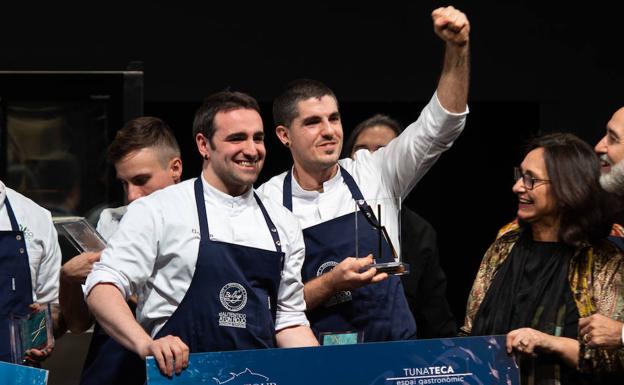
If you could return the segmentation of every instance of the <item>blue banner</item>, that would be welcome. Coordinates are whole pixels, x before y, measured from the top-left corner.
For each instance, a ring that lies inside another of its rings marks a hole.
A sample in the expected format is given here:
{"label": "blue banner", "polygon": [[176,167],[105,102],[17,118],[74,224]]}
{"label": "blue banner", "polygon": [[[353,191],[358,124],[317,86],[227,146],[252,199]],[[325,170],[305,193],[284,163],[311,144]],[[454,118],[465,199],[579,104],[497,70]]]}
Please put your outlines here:
{"label": "blue banner", "polygon": [[0,378],[2,384],[13,385],[46,385],[48,380],[48,371],[43,369],[34,368],[26,366],[13,364],[0,361]]}
{"label": "blue banner", "polygon": [[518,368],[513,358],[505,352],[505,336],[472,337],[327,346],[308,348],[274,349],[190,354],[188,369],[170,379],[161,374],[153,357],[147,359],[147,382],[151,385],[169,384],[286,385],[354,384],[366,385],[493,384],[520,385]]}

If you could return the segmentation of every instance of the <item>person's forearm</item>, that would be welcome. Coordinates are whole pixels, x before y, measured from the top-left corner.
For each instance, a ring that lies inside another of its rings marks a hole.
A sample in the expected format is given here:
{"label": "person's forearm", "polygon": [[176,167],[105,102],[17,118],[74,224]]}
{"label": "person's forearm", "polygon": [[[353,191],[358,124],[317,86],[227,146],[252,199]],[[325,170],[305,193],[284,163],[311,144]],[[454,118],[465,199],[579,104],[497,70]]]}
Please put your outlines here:
{"label": "person's forearm", "polygon": [[301,325],[299,326],[290,327],[277,331],[276,336],[277,346],[281,348],[295,347],[318,346],[319,344],[310,328],[306,326]]}
{"label": "person's forearm", "polygon": [[333,285],[330,275],[331,271],[311,280],[304,284],[304,297],[307,310],[311,310],[319,306],[330,298],[334,293]]}
{"label": "person's forearm", "polygon": [[87,298],[87,302],[91,311],[106,333],[126,348],[135,352],[144,358],[152,339],[137,322],[129,308],[120,291],[113,284],[97,284],[90,292]]}
{"label": "person's forearm", "polygon": [[549,348],[548,351],[557,355],[565,362],[565,364],[573,368],[578,368],[579,360],[579,344],[577,340],[565,337],[559,337],[551,336],[553,340],[552,341]]}
{"label": "person's forearm", "polygon": [[93,319],[88,307],[84,300],[84,295],[82,291],[81,285],[62,278],[60,284],[59,297],[60,309],[67,326],[67,329],[74,333],[80,333],[85,331],[91,326]]}
{"label": "person's forearm", "polygon": [[447,110],[454,113],[461,113],[466,111],[469,83],[470,62],[469,47],[469,42],[461,46],[447,43],[444,58],[444,64],[437,89],[437,94],[440,104]]}

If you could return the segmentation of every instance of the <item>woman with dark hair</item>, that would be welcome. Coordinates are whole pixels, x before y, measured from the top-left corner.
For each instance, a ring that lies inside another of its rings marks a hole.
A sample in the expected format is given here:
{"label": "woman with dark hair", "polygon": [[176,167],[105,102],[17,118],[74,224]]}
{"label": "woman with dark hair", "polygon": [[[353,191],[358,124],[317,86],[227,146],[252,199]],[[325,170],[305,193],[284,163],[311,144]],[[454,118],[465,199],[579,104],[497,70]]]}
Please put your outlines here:
{"label": "woman with dark hair", "polygon": [[[611,226],[609,206],[611,197],[599,185],[600,165],[599,160],[589,145],[571,134],[550,134],[533,140],[520,167],[515,169],[515,183],[512,190],[518,197],[518,221],[506,226],[485,254],[469,297],[463,334],[472,335],[507,334],[507,351],[519,354],[522,384],[580,383],[623,378],[624,350],[590,349],[578,336],[578,319],[596,312],[621,320],[624,316],[624,291],[622,285],[624,274],[624,260],[618,249],[606,240]],[[578,371],[591,375],[582,376]]]}

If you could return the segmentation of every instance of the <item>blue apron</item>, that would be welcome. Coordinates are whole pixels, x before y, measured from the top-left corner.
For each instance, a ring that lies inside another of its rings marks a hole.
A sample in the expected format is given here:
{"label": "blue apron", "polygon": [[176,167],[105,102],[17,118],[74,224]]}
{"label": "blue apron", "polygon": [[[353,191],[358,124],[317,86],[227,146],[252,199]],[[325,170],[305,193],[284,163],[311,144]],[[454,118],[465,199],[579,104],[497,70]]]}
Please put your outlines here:
{"label": "blue apron", "polygon": [[[324,304],[306,313],[317,338],[324,332],[350,332],[357,331],[363,337],[361,341],[368,342],[416,339],[416,324],[405,297],[401,281],[398,276],[391,276],[386,280],[353,290],[337,293]],[[306,256],[302,270],[302,278],[304,283],[328,271],[344,259],[355,255],[354,215],[350,213],[302,230],[306,248]],[[378,223],[372,210],[364,200],[362,194],[353,178],[344,168],[340,167],[341,174],[359,208],[358,214],[358,238],[359,256],[365,256],[369,254],[378,255],[379,233],[375,227]],[[290,170],[285,177],[283,189],[283,205],[292,211],[292,174]],[[382,236],[382,258],[376,258],[376,262],[393,262],[388,242]]]}
{"label": "blue apron", "polygon": [[20,229],[7,196],[4,201],[11,224],[12,231],[0,231],[0,288],[2,295],[0,295],[0,361],[11,362],[10,325],[10,314],[24,316],[30,313],[29,305],[33,304],[31,275],[28,255],[23,232]]}
{"label": "blue apron", "polygon": [[[190,285],[183,299],[175,311],[153,339],[157,339],[169,335],[178,336],[189,348],[191,353],[198,352],[237,350],[275,347],[275,321],[277,306],[277,296],[284,259],[277,230],[260,200],[254,192],[254,197],[264,216],[277,250],[277,252],[210,240],[201,177],[195,180],[195,196],[199,220],[201,237],[195,271]],[[145,363],[138,356],[117,345],[124,350],[123,357],[118,354],[114,355],[117,363],[123,363],[121,368],[102,362],[97,373],[93,371],[89,379],[83,372],[82,384],[143,384],[145,380]]]}
{"label": "blue apron", "polygon": [[127,384],[140,384],[144,382],[145,375],[140,373],[145,362],[133,352],[126,349],[107,334],[96,321],[94,328],[86,359],[82,369],[80,385]]}

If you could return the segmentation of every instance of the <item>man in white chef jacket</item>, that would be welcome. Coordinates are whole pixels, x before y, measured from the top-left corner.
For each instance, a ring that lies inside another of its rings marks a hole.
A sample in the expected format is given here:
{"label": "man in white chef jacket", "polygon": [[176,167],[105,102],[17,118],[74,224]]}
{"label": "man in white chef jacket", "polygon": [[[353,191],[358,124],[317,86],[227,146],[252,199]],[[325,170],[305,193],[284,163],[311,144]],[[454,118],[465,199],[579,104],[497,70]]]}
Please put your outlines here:
{"label": "man in white chef jacket", "polygon": [[[61,254],[56,231],[52,222],[50,212],[23,195],[6,186],[0,180],[0,271],[2,275],[0,282],[0,361],[12,362],[11,350],[10,323],[11,315],[26,316],[41,304],[51,304],[51,308],[54,332],[57,336],[65,330],[64,323],[59,311],[58,300]],[[38,361],[45,359],[51,351],[33,349],[26,354],[25,360]]]}
{"label": "man in white chef jacket", "polygon": [[[166,122],[156,117],[145,116],[130,120],[117,132],[107,151],[108,162],[115,167],[116,176],[123,187],[126,202],[130,203],[155,191],[179,182],[182,174],[182,164],[179,146],[173,132]],[[83,332],[93,324],[93,318],[86,304],[81,286],[92,269],[93,264],[100,259],[100,252],[85,252],[73,258],[64,264],[61,270],[60,305],[69,330],[75,333]],[[114,383],[123,372],[126,362],[134,356],[106,334],[99,324],[95,324],[81,376],[80,385],[101,385]],[[122,218],[127,210],[127,206],[108,208],[102,211],[96,228],[107,242],[117,229]],[[134,310],[136,299],[133,295],[128,302]]]}
{"label": "man in white chef jacket", "polygon": [[[193,127],[198,150],[203,159],[201,176],[161,190],[131,204],[117,231],[87,280],[85,291],[90,308],[109,335],[141,358],[152,355],[165,375],[177,374],[187,365],[189,352],[317,345],[304,313],[305,307],[300,271],[304,256],[304,244],[298,221],[282,206],[257,195],[252,187],[262,167],[265,156],[263,125],[256,100],[244,93],[225,91],[211,95],[197,111]],[[130,293],[138,293],[137,321],[124,301]],[[144,371],[140,364],[128,376]]]}
{"label": "man in white chef jacket", "polygon": [[[290,170],[274,177],[260,187],[259,191],[276,199],[296,215],[302,225],[306,246],[306,258],[302,273],[309,319],[313,330],[319,338],[326,333],[357,334],[358,339],[368,342],[416,338],[416,324],[410,312],[398,276],[388,278],[385,273],[378,274],[375,268],[366,268],[374,261],[370,253],[375,253],[378,237],[372,227],[386,226],[389,237],[383,239],[383,247],[399,249],[397,208],[386,204],[380,219],[369,205],[375,200],[405,197],[445,150],[451,146],[465,125],[469,76],[469,21],[462,12],[450,6],[432,11],[434,32],[445,42],[444,64],[436,92],[417,120],[406,128],[404,132],[378,152],[358,154],[357,160],[339,158],[343,140],[343,132],[337,98],[330,88],[318,81],[302,79],[293,82],[273,101],[273,115],[279,140],[290,149],[294,164]],[[357,202],[360,227],[355,238],[353,213]],[[355,257],[355,243],[360,250],[369,250]],[[377,262],[393,262],[378,255]]]}

